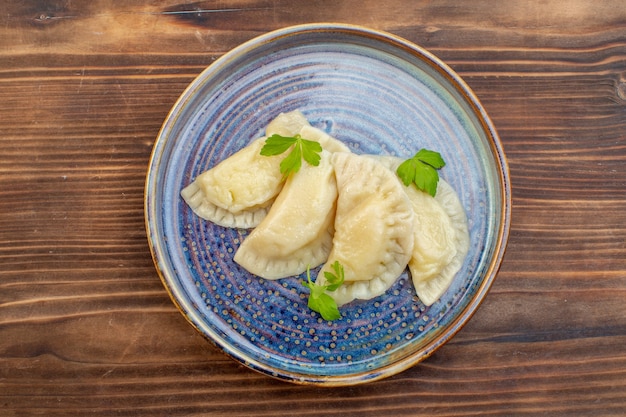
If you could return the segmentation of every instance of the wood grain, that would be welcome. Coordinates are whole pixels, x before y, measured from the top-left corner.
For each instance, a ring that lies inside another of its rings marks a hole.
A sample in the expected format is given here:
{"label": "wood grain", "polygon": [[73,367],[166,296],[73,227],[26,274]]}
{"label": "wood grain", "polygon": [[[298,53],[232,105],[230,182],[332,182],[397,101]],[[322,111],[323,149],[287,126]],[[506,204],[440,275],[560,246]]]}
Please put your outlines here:
{"label": "wood grain", "polygon": [[[292,415],[569,416],[626,415],[626,22],[625,1],[415,2],[405,0],[328,2],[248,1],[161,2],[144,0],[130,2],[38,0],[17,2],[1,1],[0,38],[0,416],[164,415]],[[286,25],[322,21],[346,22],[386,30],[424,46],[454,68],[476,92],[499,131],[510,166],[513,195],[512,232],[503,265],[489,296],[467,326],[428,360],[396,376],[368,385],[331,389],[292,385],[262,376],[233,362],[188,325],[169,299],[152,265],[143,224],[143,185],[152,144],[171,106],[192,79],[224,52],[257,35]]]}

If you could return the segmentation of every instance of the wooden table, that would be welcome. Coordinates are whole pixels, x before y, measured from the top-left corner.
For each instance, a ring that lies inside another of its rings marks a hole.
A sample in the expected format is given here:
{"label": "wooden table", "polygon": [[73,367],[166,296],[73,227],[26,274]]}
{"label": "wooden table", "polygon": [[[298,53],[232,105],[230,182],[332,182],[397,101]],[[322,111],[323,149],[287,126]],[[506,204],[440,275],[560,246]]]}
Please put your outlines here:
{"label": "wooden table", "polygon": [[[501,415],[626,415],[626,1],[540,1],[415,2],[406,0],[157,2],[153,1],[2,1],[0,17],[0,416],[197,415],[386,415]],[[143,190],[146,169],[153,142],[171,106],[192,79],[224,52],[253,37],[284,26],[319,21],[345,22],[389,31],[427,48],[457,71],[476,92],[499,131],[510,166],[513,196],[511,237],[502,268],[486,300],[468,325],[430,359],[396,376],[370,384],[333,389],[293,385],[255,373],[225,356],[191,327],[171,302],[153,267],[144,229]]]}

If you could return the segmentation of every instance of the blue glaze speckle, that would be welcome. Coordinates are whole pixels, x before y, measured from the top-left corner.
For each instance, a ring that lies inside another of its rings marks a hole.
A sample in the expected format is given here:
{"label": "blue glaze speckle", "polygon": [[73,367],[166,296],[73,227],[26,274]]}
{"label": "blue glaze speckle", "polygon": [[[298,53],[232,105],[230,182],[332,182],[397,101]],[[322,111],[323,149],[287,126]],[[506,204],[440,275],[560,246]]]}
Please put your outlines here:
{"label": "blue glaze speckle", "polygon": [[[354,384],[392,375],[428,356],[457,332],[478,306],[495,277],[506,242],[510,213],[510,192],[506,165],[496,133],[476,99],[462,81],[432,55],[405,41],[386,34],[352,26],[308,25],[271,33],[244,44],[219,59],[192,83],[171,111],[156,142],[146,184],[146,221],[151,249],[162,280],[181,311],[200,332],[234,358],[253,369],[289,381],[320,384]],[[410,157],[422,146],[440,151],[447,163],[441,175],[456,189],[468,214],[472,247],[461,270],[442,299],[428,308],[418,300],[407,272],[385,294],[372,300],[353,302],[341,308],[342,319],[329,323],[307,308],[307,294],[301,283],[305,275],[271,282],[249,274],[231,259],[249,231],[219,227],[195,216],[180,197],[180,190],[201,173],[260,136],[268,122],[280,113],[300,109],[315,126],[344,141],[356,153],[384,154]]]}

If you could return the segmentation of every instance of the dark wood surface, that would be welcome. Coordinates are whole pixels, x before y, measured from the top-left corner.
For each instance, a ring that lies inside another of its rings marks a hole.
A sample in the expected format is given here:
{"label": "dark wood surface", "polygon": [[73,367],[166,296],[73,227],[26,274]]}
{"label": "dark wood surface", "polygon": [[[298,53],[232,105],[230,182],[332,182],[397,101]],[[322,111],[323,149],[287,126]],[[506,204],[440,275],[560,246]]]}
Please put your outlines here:
{"label": "dark wood surface", "polygon": [[[413,416],[626,415],[626,1],[618,1],[376,1],[213,1],[199,2],[83,0],[0,1],[0,416],[92,416],[107,415],[141,416],[234,415]],[[293,385],[265,377],[237,364],[197,334],[172,304],[154,269],[144,232],[143,189],[146,169],[153,142],[168,111],[189,82],[223,53],[254,36],[288,25],[321,21],[347,22],[392,32],[427,48],[454,68],[476,92],[499,131],[510,166],[513,197],[511,236],[502,268],[483,305],[465,328],[428,360],[394,377],[365,385],[332,389]]]}

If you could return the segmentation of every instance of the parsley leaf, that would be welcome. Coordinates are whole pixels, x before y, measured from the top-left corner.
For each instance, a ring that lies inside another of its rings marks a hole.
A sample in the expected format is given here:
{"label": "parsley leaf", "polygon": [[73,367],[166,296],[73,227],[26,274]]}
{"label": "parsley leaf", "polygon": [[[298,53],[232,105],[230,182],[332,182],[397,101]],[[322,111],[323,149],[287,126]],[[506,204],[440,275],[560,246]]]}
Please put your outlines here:
{"label": "parsley leaf", "polygon": [[310,292],[308,302],[308,307],[312,310],[320,313],[323,319],[330,321],[341,318],[341,314],[335,301],[326,291],[335,291],[344,281],[344,272],[343,267],[337,260],[331,265],[335,273],[325,271],[324,275],[328,282],[328,285],[319,285],[311,281],[310,270],[307,266],[307,280],[302,283],[305,287],[309,288]]}
{"label": "parsley leaf", "polygon": [[325,270],[324,275],[329,284],[326,289],[329,291],[333,291],[337,289],[344,281],[344,270],[342,265],[336,260],[331,266],[335,272],[334,274]]}
{"label": "parsley leaf", "polygon": [[397,170],[397,174],[406,187],[413,183],[419,189],[435,197],[439,178],[438,170],[445,166],[445,162],[439,153],[425,149],[420,149],[413,157],[408,159],[398,166]]}
{"label": "parsley leaf", "polygon": [[292,148],[291,152],[281,161],[280,168],[280,172],[286,177],[293,173],[298,172],[301,167],[303,159],[312,166],[318,166],[320,162],[322,147],[320,143],[315,141],[304,139],[298,134],[293,137],[287,137],[275,134],[266,139],[265,143],[260,152],[264,156],[272,156],[282,154],[290,148]]}

